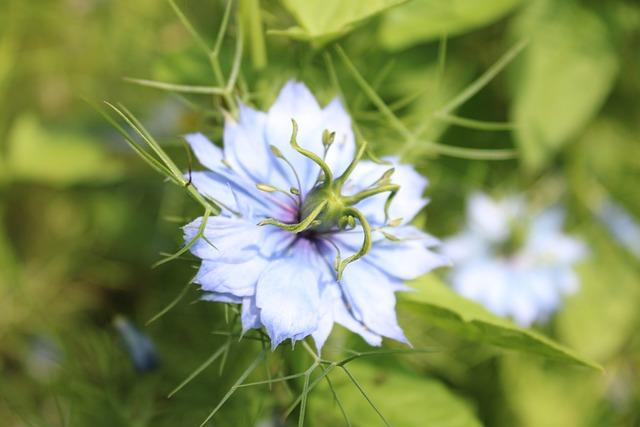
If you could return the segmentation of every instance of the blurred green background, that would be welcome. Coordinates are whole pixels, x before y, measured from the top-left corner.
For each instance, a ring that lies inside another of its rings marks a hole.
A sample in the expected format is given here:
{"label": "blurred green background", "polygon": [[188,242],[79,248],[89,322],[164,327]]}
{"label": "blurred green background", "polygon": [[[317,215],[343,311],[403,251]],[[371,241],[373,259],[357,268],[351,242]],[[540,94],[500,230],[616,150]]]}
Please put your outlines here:
{"label": "blurred green background", "polygon": [[[637,223],[640,213],[640,4],[633,0],[449,0],[323,0],[242,0],[232,2],[230,27],[219,54],[222,70],[228,75],[239,31],[244,31],[245,47],[236,94],[259,108],[267,108],[284,82],[292,77],[306,82],[324,103],[341,91],[355,121],[379,154],[400,153],[430,179],[430,204],[416,223],[441,238],[461,229],[466,194],[478,189],[495,193],[524,192],[541,204],[562,202],[569,208],[568,227],[589,243],[593,255],[580,268],[582,288],[541,332],[605,367],[603,373],[515,351],[484,335],[450,327],[438,313],[414,301],[399,304],[400,319],[415,347],[438,347],[435,353],[387,356],[354,362],[353,372],[392,426],[640,426],[640,251],[620,242],[606,224],[617,221],[603,208],[614,203]],[[125,76],[191,85],[218,86],[209,63],[168,2],[149,0],[2,0],[0,14],[0,426],[198,426],[260,350],[260,344],[247,340],[233,345],[225,364],[209,366],[169,400],[165,396],[228,340],[211,332],[228,328],[228,312],[219,304],[199,302],[196,286],[186,287],[198,263],[188,256],[152,270],[152,263],[181,245],[180,226],[201,213],[182,189],[167,184],[140,160],[91,104],[120,101],[134,112],[185,171],[190,163],[179,135],[201,130],[220,141],[222,100],[212,95],[178,94],[125,82]],[[303,387],[300,380],[293,380],[275,386],[244,388],[234,394],[208,426],[296,425],[296,417],[283,421],[281,416]],[[160,364],[149,373],[136,370],[112,321],[120,314],[154,341]],[[227,3],[215,0],[182,0],[176,3],[211,47]],[[355,388],[338,374],[332,379],[352,425],[384,425]],[[524,50],[465,104],[446,112],[448,103],[521,40],[529,40]],[[346,425],[328,387],[322,385],[311,394],[306,425]],[[303,352],[281,348],[269,357],[265,369],[274,377],[299,372],[307,366]],[[516,150],[515,160],[477,160],[447,156],[430,141],[450,147]],[[337,43],[398,118],[400,125],[363,93],[356,77],[335,48]],[[367,348],[343,330],[334,332],[328,352],[339,358],[343,347]],[[161,318],[145,327],[146,322],[184,291],[181,299]],[[267,375],[263,368],[256,370],[256,381]],[[412,139],[398,127],[411,129]]]}

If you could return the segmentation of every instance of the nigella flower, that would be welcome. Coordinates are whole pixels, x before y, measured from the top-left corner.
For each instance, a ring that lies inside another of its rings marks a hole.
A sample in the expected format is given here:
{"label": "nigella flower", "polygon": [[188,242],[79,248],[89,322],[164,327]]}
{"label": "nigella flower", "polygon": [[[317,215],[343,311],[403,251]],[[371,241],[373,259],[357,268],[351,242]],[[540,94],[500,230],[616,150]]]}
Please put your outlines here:
{"label": "nigella flower", "polygon": [[[261,112],[241,104],[238,119],[227,118],[224,129],[224,150],[219,149],[201,134],[189,134],[186,138],[201,163],[210,170],[192,173],[191,179],[197,190],[222,208],[221,215],[208,218],[202,236],[190,250],[203,261],[194,281],[206,292],[204,300],[242,304],[241,318],[243,330],[265,327],[274,348],[287,338],[295,342],[311,334],[320,351],[335,322],[355,332],[372,345],[380,345],[383,336],[407,342],[395,314],[395,292],[407,289],[402,281],[417,277],[443,264],[443,258],[428,249],[438,242],[408,223],[427,202],[421,195],[428,182],[409,166],[398,164],[397,159],[387,159],[387,165],[362,160],[365,145],[356,146],[349,116],[337,98],[322,109],[309,91],[302,83],[288,82],[268,112]],[[204,219],[200,218],[185,227],[185,241],[195,237]]]}
{"label": "nigella flower", "polygon": [[536,321],[544,320],[559,307],[562,297],[577,290],[579,284],[578,277],[571,267],[586,255],[586,247],[581,241],[562,232],[564,213],[560,208],[552,208],[536,213],[531,213],[523,198],[513,197],[497,201],[479,193],[471,196],[468,203],[467,215],[468,225],[462,233],[445,241],[443,247],[445,254],[451,258],[455,266],[451,275],[452,284],[458,293],[482,304],[495,314],[512,317],[519,325],[527,326]]}

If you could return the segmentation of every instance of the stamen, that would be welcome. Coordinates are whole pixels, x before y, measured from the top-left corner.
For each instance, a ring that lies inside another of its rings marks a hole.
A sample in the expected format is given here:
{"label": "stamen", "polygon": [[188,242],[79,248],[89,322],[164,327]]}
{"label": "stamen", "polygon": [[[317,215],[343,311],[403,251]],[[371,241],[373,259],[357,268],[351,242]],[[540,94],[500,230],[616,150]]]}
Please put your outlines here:
{"label": "stamen", "polygon": [[319,225],[320,221],[315,220],[320,214],[328,202],[327,201],[323,201],[303,220],[299,223],[291,224],[281,222],[272,218],[268,218],[263,220],[258,223],[259,226],[269,225],[273,225],[278,227],[284,230],[294,233],[299,233],[306,230],[311,227]]}
{"label": "stamen", "polygon": [[303,148],[297,143],[297,139],[298,127],[297,122],[293,119],[291,119],[293,128],[290,143],[293,148],[298,152],[311,160],[319,166],[324,174],[325,178],[323,185],[325,187],[327,187],[333,183],[333,174],[330,168],[326,162],[321,158],[313,152]]}
{"label": "stamen", "polygon": [[270,144],[270,148],[274,156],[284,161],[289,167],[293,173],[296,180],[298,186],[297,193],[294,193],[293,186],[290,191],[298,196],[298,205],[301,206],[302,204],[302,197],[300,193],[302,188],[300,179],[298,174],[293,165],[283,154],[278,147],[275,146]]}
{"label": "stamen", "polygon": [[359,251],[343,260],[336,262],[337,266],[337,280],[340,281],[344,270],[347,265],[361,258],[368,253],[371,248],[371,228],[365,216],[356,208],[352,207],[345,209],[344,213],[358,219],[363,229],[363,242]]}
{"label": "stamen", "polygon": [[333,143],[334,142],[336,133],[335,132],[331,132],[327,129],[326,128],[323,132],[322,139],[323,146],[325,147],[325,153]]}
{"label": "stamen", "polygon": [[269,184],[261,183],[259,183],[255,185],[258,190],[270,193],[281,193],[287,196],[288,197],[296,203],[299,201],[291,194],[291,193],[276,187]]}

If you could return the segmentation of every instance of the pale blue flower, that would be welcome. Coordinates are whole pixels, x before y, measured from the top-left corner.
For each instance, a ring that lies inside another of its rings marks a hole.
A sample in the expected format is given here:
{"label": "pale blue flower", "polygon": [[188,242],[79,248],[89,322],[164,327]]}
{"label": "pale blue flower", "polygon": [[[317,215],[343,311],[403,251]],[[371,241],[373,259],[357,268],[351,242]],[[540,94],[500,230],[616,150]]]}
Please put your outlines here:
{"label": "pale blue flower", "polygon": [[[265,327],[274,347],[288,338],[294,342],[312,334],[318,349],[322,347],[335,322],[355,332],[372,345],[380,345],[383,336],[406,342],[395,313],[395,292],[406,289],[403,281],[417,277],[444,263],[444,258],[428,250],[438,242],[408,223],[428,201],[421,196],[428,182],[408,165],[401,165],[391,157],[385,165],[359,159],[365,150],[356,146],[349,116],[337,98],[322,108],[303,84],[289,81],[267,113],[241,104],[238,119],[227,118],[224,129],[224,150],[219,149],[201,134],[189,134],[186,138],[201,163],[210,170],[192,173],[192,181],[198,191],[222,207],[221,215],[208,218],[203,237],[190,250],[203,261],[195,279],[205,292],[204,300],[242,304],[241,322],[244,330]],[[199,218],[185,227],[185,240],[191,241],[203,220]],[[385,214],[385,206],[390,194],[396,194]]]}
{"label": "pale blue flower", "polygon": [[527,326],[536,321],[542,321],[559,308],[563,297],[576,291],[580,282],[572,267],[586,255],[586,248],[582,241],[563,233],[564,213],[560,208],[552,208],[533,214],[523,199],[516,197],[494,200],[484,194],[476,193],[470,197],[467,210],[467,227],[463,232],[445,241],[443,245],[444,252],[454,263],[451,280],[455,290],[463,296],[481,303],[497,315],[513,318],[520,325]]}

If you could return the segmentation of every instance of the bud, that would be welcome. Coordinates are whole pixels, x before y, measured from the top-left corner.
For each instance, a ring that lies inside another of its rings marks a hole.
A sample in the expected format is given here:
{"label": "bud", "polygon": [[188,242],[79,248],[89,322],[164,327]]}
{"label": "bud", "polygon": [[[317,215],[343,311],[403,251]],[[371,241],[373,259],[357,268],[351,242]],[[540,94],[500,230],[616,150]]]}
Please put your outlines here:
{"label": "bud", "polygon": [[261,191],[269,192],[271,193],[276,192],[279,190],[277,188],[271,185],[262,183],[258,183],[260,184],[256,184],[256,188]]}
{"label": "bud", "polygon": [[278,158],[284,159],[284,157],[280,149],[277,147],[273,145],[270,145],[271,152],[274,153],[272,154]]}

